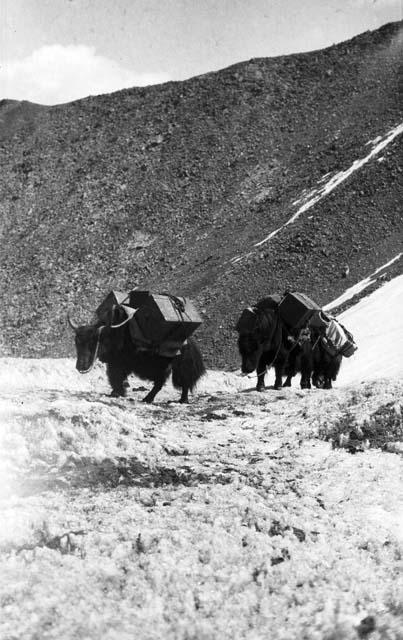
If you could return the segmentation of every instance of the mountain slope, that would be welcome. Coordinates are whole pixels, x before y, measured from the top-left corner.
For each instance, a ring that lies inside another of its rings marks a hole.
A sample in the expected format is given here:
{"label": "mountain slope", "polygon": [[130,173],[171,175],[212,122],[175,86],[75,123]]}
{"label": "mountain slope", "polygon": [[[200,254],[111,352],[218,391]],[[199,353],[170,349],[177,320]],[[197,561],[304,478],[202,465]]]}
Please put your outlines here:
{"label": "mountain slope", "polygon": [[[64,321],[68,307],[84,320],[108,290],[147,286],[195,297],[206,320],[200,332],[209,365],[232,366],[237,360],[232,326],[243,305],[270,291],[281,291],[288,287],[305,291],[324,305],[347,288],[341,274],[344,264],[350,264],[349,285],[364,278],[399,253],[398,229],[403,191],[400,160],[402,135],[396,134],[379,153],[352,171],[339,185],[262,246],[253,246],[291,219],[299,199],[364,157],[403,122],[399,88],[402,54],[402,23],[394,23],[322,51],[270,59],[257,59],[186,81],[145,88],[136,88],[50,108],[4,101],[0,106],[0,129],[3,183],[1,198],[2,241],[1,270],[5,303],[2,308],[2,352],[6,355],[64,355],[72,353],[72,340]],[[390,276],[401,272],[401,260],[391,266]]]}

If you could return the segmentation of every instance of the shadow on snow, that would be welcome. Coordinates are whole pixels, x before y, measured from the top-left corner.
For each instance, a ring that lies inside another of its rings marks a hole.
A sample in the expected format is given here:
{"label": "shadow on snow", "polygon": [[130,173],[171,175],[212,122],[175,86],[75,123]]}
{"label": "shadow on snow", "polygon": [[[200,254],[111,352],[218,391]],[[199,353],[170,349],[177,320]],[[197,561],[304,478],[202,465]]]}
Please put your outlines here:
{"label": "shadow on snow", "polygon": [[179,468],[169,467],[149,468],[134,456],[124,457],[107,458],[99,460],[89,457],[83,457],[73,463],[68,463],[53,472],[27,475],[19,485],[18,492],[19,496],[26,496],[33,495],[47,491],[55,491],[96,487],[107,490],[123,486],[133,486],[145,488],[155,488],[168,485],[179,486],[189,486],[201,483],[211,483],[226,484],[231,482],[231,476],[221,473],[203,473],[185,465]]}

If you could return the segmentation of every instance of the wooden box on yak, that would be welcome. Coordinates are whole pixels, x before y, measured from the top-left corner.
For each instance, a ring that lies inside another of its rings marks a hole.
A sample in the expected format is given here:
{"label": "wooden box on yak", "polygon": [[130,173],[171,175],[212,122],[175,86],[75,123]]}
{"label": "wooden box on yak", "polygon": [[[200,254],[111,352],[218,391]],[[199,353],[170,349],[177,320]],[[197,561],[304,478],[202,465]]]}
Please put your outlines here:
{"label": "wooden box on yak", "polygon": [[280,316],[283,320],[290,328],[297,329],[303,327],[309,320],[314,313],[320,309],[320,307],[306,295],[298,292],[294,292],[292,293],[287,293],[280,303],[279,308]]}
{"label": "wooden box on yak", "polygon": [[150,290],[144,290],[134,289],[129,292],[127,305],[135,309],[137,309],[147,302],[151,294]]}
{"label": "wooden box on yak", "polygon": [[128,292],[111,291],[104,300],[98,307],[95,312],[98,319],[103,323],[108,324],[113,321],[112,314],[113,316],[113,308],[122,304],[129,305],[129,296]]}
{"label": "wooden box on yak", "polygon": [[145,299],[136,312],[134,318],[145,338],[149,341],[155,344],[160,344],[167,341],[174,343],[183,343],[201,324],[202,320],[192,302],[188,299],[180,298],[166,294],[150,294]]}

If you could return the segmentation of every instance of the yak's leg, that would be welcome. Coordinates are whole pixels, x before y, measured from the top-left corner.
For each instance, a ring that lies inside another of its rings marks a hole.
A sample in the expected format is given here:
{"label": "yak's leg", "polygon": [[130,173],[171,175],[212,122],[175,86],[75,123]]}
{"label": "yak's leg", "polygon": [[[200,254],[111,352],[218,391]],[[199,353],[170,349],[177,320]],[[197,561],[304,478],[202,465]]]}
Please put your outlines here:
{"label": "yak's leg", "polygon": [[314,363],[312,347],[310,341],[307,340],[303,342],[301,349],[300,362],[300,366],[301,376],[300,385],[302,389],[311,389],[311,379],[313,368]]}
{"label": "yak's leg", "polygon": [[189,389],[188,387],[184,386],[182,389],[181,396],[179,402],[185,404],[187,404],[189,401],[188,397]]}
{"label": "yak's leg", "polygon": [[286,368],[284,373],[286,374],[286,379],[282,386],[285,387],[291,387],[292,385],[292,379],[296,374],[297,373],[295,360],[294,362],[290,360]]}
{"label": "yak's leg", "polygon": [[143,398],[142,402],[148,403],[152,403],[155,397],[162,388],[165,382],[161,381],[157,381],[159,382],[154,382],[154,385],[150,392]]}
{"label": "yak's leg", "polygon": [[114,363],[107,363],[107,376],[112,389],[111,395],[114,397],[126,396],[127,386],[128,388],[127,379],[127,374],[125,370],[121,366]]}
{"label": "yak's leg", "polygon": [[152,403],[155,397],[159,392],[162,388],[166,382],[171,372],[172,366],[171,360],[164,358],[161,364],[161,357],[158,362],[159,362],[160,370],[156,376],[153,380],[154,385],[150,392],[143,398],[142,402]]}
{"label": "yak's leg", "polygon": [[332,372],[331,361],[328,361],[324,369],[324,381],[323,388],[326,389],[332,389]]}
{"label": "yak's leg", "polygon": [[283,382],[283,387],[292,387],[292,379],[297,373],[298,367],[299,353],[297,349],[295,344],[288,356],[288,360],[285,369],[284,373],[286,374],[286,379],[284,383]]}
{"label": "yak's leg", "polygon": [[313,373],[312,377],[312,381],[313,385],[317,388],[323,388],[324,383],[324,379],[322,374],[315,372],[317,373]]}
{"label": "yak's leg", "polygon": [[291,387],[292,383],[292,379],[293,375],[289,373],[286,378],[282,386],[285,387]]}
{"label": "yak's leg", "polygon": [[301,378],[300,385],[302,389],[311,389],[311,379],[312,369],[310,365],[310,363],[302,361],[301,368]]}
{"label": "yak's leg", "polygon": [[264,391],[265,389],[265,382],[266,364],[263,364],[263,362],[262,358],[261,358],[258,363],[257,370],[257,381],[256,390],[260,392]]}
{"label": "yak's leg", "polygon": [[301,379],[300,383],[301,389],[311,389],[311,386],[310,375],[305,374],[301,374]]}
{"label": "yak's leg", "polygon": [[275,376],[274,389],[278,390],[282,388],[282,380],[284,368],[284,363],[280,362],[282,363],[276,363],[275,366]]}

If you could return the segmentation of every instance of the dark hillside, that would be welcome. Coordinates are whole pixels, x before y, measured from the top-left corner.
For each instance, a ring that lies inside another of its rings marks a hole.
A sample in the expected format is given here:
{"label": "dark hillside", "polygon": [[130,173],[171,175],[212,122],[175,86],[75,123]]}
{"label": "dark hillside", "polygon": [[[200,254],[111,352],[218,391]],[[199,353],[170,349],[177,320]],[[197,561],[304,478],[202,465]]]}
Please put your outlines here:
{"label": "dark hillside", "polygon": [[[402,135],[398,135],[378,154],[272,239],[258,247],[253,246],[283,224],[297,211],[294,202],[316,187],[323,176],[347,170],[357,160],[367,157],[378,136],[384,137],[403,122],[401,96],[403,23],[393,23],[322,51],[269,59],[256,59],[185,81],[122,91],[54,107],[44,107],[4,100],[0,103],[1,215],[2,355],[31,356],[60,356],[73,354],[73,342],[64,319],[68,308],[84,320],[111,288],[124,289],[142,285],[194,297],[206,319],[200,333],[209,365],[232,366],[237,361],[233,323],[243,306],[267,292],[291,287],[304,291],[324,304],[398,254],[403,186],[401,160]],[[340,276],[345,263],[350,265],[350,283]],[[236,264],[231,259],[250,253]],[[393,268],[401,270],[401,260]]]}

